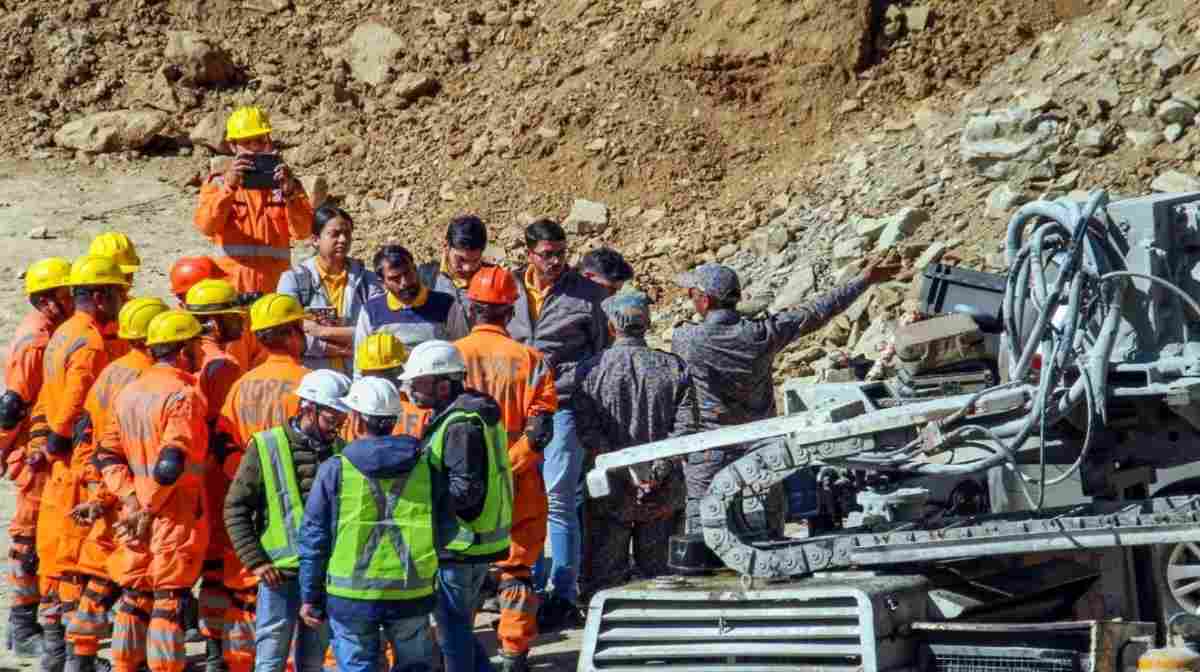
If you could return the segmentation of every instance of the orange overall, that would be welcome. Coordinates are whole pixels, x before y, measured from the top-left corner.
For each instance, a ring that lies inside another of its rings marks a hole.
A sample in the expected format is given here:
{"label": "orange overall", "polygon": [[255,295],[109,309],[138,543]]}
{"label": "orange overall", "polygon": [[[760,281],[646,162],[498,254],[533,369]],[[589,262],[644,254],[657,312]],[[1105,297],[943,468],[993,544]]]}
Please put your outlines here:
{"label": "orange overall", "polygon": [[[35,607],[40,599],[37,575],[38,561],[35,544],[36,527],[41,495],[46,478],[46,470],[32,468],[26,464],[31,419],[28,415],[13,430],[0,432],[0,448],[3,452],[8,476],[17,487],[17,505],[9,530],[11,542],[9,554],[9,579],[13,589],[12,607]],[[19,395],[26,404],[32,405],[39,396],[43,377],[43,355],[54,328],[41,312],[33,309],[19,324],[9,347],[5,367],[5,388]]]}
{"label": "orange overall", "polygon": [[[224,475],[231,482],[236,474],[245,447],[254,434],[283,424],[298,412],[299,398],[292,392],[309,370],[287,354],[270,353],[262,364],[242,376],[228,393],[218,424],[219,431],[226,431],[232,438],[237,449],[224,462]],[[225,660],[231,672],[248,672],[253,666],[255,647],[254,633],[257,590],[257,577],[240,563],[229,543],[223,554],[223,582],[230,592],[231,606],[226,615],[223,648]]]}
{"label": "orange overall", "polygon": [[[223,582],[223,559],[225,552],[232,552],[223,520],[223,504],[230,482],[223,470],[223,456],[209,450],[205,483],[206,504],[210,522],[210,539],[205,559],[199,601],[200,628],[206,638],[218,640],[223,639],[225,614],[232,606],[229,592]],[[243,370],[237,361],[223,350],[214,339],[204,337],[201,341],[203,360],[197,375],[198,386],[207,403],[208,413],[207,423],[211,433],[216,426],[220,413],[233,386],[243,374]]]}
{"label": "orange overall", "polygon": [[39,559],[39,584],[42,595],[42,623],[58,624],[64,612],[72,610],[83,588],[76,581],[62,581],[64,570],[58,563],[58,543],[68,524],[75,483],[70,465],[77,422],[81,419],[88,393],[109,360],[101,326],[89,313],[78,311],[55,331],[46,348],[43,369],[43,385],[33,412],[34,420],[30,450],[40,450],[49,466],[49,477],[44,487],[37,525],[36,541]]}
{"label": "orange overall", "polygon": [[300,189],[286,200],[279,190],[233,189],[226,187],[222,175],[211,175],[201,189],[199,205],[194,216],[194,226],[214,243],[213,260],[239,292],[275,292],[280,277],[290,266],[290,243],[294,240],[303,240],[311,237],[314,212],[308,196]]}
{"label": "orange overall", "polygon": [[[157,363],[119,394],[108,423],[101,436],[97,459],[116,458],[103,468],[104,484],[120,499],[135,498],[134,510],[123,505],[122,517],[141,509],[150,515],[149,531],[139,538],[119,532],[117,549],[108,561],[109,572],[123,589],[113,626],[112,661],[115,672],[135,672],[145,662],[152,672],[182,672],[186,666],[182,599],[200,577],[209,535],[204,489],[208,439],[206,402],[198,390],[194,375]],[[174,469],[164,469],[161,464],[173,457]]]}
{"label": "orange overall", "polygon": [[526,653],[537,634],[536,616],[539,603],[531,585],[532,567],[542,553],[546,538],[548,509],[544,485],[538,468],[542,454],[533,450],[525,433],[527,419],[537,414],[553,414],[558,408],[553,375],[538,351],[514,341],[501,326],[479,324],[465,337],[455,342],[465,361],[467,369],[466,387],[488,393],[498,402],[509,437],[509,454],[513,478],[513,512],[509,558],[495,564],[499,569],[499,600],[501,611],[498,638],[502,650],[512,653]]}
{"label": "orange overall", "polygon": [[105,507],[103,515],[92,525],[79,525],[68,517],[64,522],[63,533],[59,543],[56,563],[66,575],[80,577],[78,584],[84,586],[74,612],[66,616],[66,640],[72,642],[77,655],[94,656],[98,653],[100,641],[107,635],[106,614],[119,596],[119,586],[108,577],[107,560],[116,549],[113,526],[117,519],[117,500],[103,485],[101,471],[106,462],[96,460],[96,435],[107,425],[114,402],[121,392],[154,364],[146,351],[131,349],[127,354],[113,362],[102,371],[88,394],[84,407],[92,427],[76,444],[71,460],[71,473],[76,485],[70,495],[71,501],[65,503],[67,511],[84,502],[98,502]]}

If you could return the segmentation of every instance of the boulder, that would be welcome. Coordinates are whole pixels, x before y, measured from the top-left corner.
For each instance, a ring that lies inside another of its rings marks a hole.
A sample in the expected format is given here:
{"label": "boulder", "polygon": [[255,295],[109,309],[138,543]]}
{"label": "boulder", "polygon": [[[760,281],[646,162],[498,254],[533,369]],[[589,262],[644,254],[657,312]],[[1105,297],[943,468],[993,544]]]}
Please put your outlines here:
{"label": "boulder", "polygon": [[1001,184],[991,191],[987,199],[986,214],[990,217],[998,219],[1008,219],[1016,208],[1022,204],[1028,202],[1029,198],[1025,193],[1015,190],[1009,184]]}
{"label": "boulder", "polygon": [[314,209],[318,208],[329,198],[329,191],[328,182],[324,175],[316,174],[318,175],[310,175],[299,178],[307,194]]}
{"label": "boulder", "polygon": [[217,46],[215,39],[198,32],[188,31],[170,31],[167,35],[167,42],[164,52],[164,58],[168,64],[180,73],[180,83],[201,86],[221,85],[236,81],[239,76],[238,70],[226,52]]}
{"label": "boulder", "polygon": [[799,305],[816,287],[816,281],[815,274],[811,266],[804,266],[793,271],[790,276],[786,285],[779,291],[770,307],[770,311],[778,311]]}
{"label": "boulder", "polygon": [[402,38],[390,28],[374,21],[368,21],[357,26],[348,39],[343,48],[346,60],[355,79],[374,86],[380,86],[392,80],[391,67],[403,46]]}
{"label": "boulder", "polygon": [[1000,180],[1015,178],[1021,179],[1032,176],[1041,171],[1040,165],[1050,156],[1057,147],[1056,141],[1058,122],[1052,117],[1037,115],[1023,108],[1018,107],[990,114],[972,117],[963,129],[960,139],[960,156],[980,174],[991,179]]}
{"label": "boulder", "polygon": [[225,127],[226,115],[219,111],[212,111],[202,116],[190,132],[189,138],[193,145],[206,147],[217,153],[228,153],[229,149],[225,139],[226,128]]}
{"label": "boulder", "polygon": [[601,232],[607,227],[609,214],[607,204],[580,199],[576,199],[568,216],[563,223],[563,227],[569,235],[587,235]]}
{"label": "boulder", "polygon": [[170,117],[161,112],[152,110],[125,110],[98,113],[67,123],[54,134],[54,141],[57,146],[93,153],[112,152],[139,149],[149,143],[152,138],[166,127]]}
{"label": "boulder", "polygon": [[1151,183],[1151,187],[1154,191],[1166,193],[1175,193],[1200,191],[1200,178],[1182,173],[1177,171],[1170,171],[1159,176]]}
{"label": "boulder", "polygon": [[412,101],[423,96],[436,94],[440,88],[439,80],[425,74],[412,72],[403,74],[399,77],[393,89],[396,96],[405,101]]}
{"label": "boulder", "polygon": [[768,226],[754,232],[749,238],[750,247],[758,256],[766,258],[785,249],[790,241],[788,230],[783,227],[774,227]]}
{"label": "boulder", "polygon": [[859,260],[864,254],[868,242],[867,239],[860,237],[852,237],[837,241],[834,246],[833,251],[833,257],[835,261],[842,262],[850,262]]}
{"label": "boulder", "polygon": [[914,233],[919,225],[929,220],[929,214],[922,209],[908,207],[902,209],[895,214],[888,218],[888,223],[879,236],[876,247],[877,251],[887,250]]}

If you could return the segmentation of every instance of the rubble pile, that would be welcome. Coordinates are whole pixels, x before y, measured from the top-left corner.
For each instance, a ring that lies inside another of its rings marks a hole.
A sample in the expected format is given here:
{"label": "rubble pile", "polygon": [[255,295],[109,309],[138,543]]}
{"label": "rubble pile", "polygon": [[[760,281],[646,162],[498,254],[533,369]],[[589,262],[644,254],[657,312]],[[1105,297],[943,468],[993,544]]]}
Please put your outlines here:
{"label": "rubble pile", "polygon": [[[731,265],[743,276],[745,313],[784,309],[855,275],[863,255],[890,250],[920,268],[938,262],[1000,271],[999,235],[1013,209],[1030,200],[1103,186],[1120,194],[1200,188],[1200,5],[1182,0],[1000,0],[984,3],[938,0],[815,2],[683,0],[503,0],[412,3],[389,0],[38,1],[0,0],[0,91],[5,97],[0,145],[11,156],[162,174],[194,189],[224,153],[223,118],[238,104],[259,104],[271,112],[275,138],[310,190],[337,201],[357,218],[362,249],[384,240],[403,240],[424,256],[433,252],[447,217],[465,211],[481,212],[493,227],[496,257],[520,258],[520,227],[543,213],[557,216],[586,248],[607,243],[623,251],[638,271],[637,283],[657,297],[661,341],[692,309],[669,282],[678,271],[712,259]],[[782,358],[786,374],[816,374],[861,355],[878,358],[895,323],[912,315],[912,287],[897,282],[875,288],[826,329]]]}

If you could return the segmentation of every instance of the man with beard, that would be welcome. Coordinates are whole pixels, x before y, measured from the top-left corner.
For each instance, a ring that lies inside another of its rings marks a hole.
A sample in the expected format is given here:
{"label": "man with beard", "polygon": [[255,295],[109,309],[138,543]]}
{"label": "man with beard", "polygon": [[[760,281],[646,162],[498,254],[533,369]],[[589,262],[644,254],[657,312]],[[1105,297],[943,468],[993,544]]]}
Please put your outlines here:
{"label": "man with beard", "polygon": [[380,249],[374,257],[374,270],[381,279],[386,293],[369,300],[359,316],[354,341],[356,349],[372,334],[382,331],[396,336],[409,352],[421,343],[430,340],[444,340],[447,335],[447,324],[454,301],[453,297],[431,289],[421,283],[412,254],[404,246],[389,244]]}

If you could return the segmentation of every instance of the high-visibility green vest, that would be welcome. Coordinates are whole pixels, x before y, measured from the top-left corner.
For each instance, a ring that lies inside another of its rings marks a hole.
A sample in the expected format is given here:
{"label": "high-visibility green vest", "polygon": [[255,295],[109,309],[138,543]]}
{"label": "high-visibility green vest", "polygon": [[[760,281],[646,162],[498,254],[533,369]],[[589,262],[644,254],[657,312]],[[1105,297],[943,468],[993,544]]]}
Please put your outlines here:
{"label": "high-visibility green vest", "polygon": [[454,540],[447,545],[448,549],[467,556],[489,556],[508,549],[510,544],[510,531],[512,522],[513,496],[512,474],[507,451],[508,440],[506,428],[499,422],[490,425],[477,413],[458,410],[451,413],[439,423],[427,440],[428,448],[434,468],[444,469],[444,437],[447,426],[454,422],[464,420],[477,420],[485,429],[484,434],[488,457],[486,498],[481,514],[473,521],[458,520],[459,529]]}
{"label": "high-visibility green vest", "polygon": [[337,529],[327,573],[327,592],[333,596],[365,600],[415,600],[432,594],[438,563],[434,534],[434,515],[429,461],[423,456],[409,473],[392,479],[368,479],[343,455],[338,514]]}
{"label": "high-visibility green vest", "polygon": [[285,569],[299,568],[299,547],[297,542],[304,506],[296,476],[290,445],[285,431],[281,426],[255,434],[253,438],[257,448],[267,504],[267,525],[260,538],[263,548],[275,567]]}

